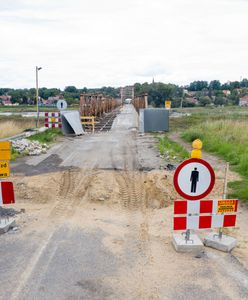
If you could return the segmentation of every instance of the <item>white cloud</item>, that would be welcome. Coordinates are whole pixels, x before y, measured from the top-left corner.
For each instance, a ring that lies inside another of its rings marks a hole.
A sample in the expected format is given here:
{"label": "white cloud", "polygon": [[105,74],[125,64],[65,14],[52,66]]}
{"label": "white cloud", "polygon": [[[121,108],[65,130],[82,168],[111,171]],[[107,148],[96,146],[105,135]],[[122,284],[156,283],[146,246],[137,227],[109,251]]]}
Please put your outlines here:
{"label": "white cloud", "polygon": [[50,87],[62,87],[70,85],[94,87],[106,85],[117,86],[133,83],[137,81],[151,81],[153,77],[157,80],[182,84],[199,79],[237,80],[241,77],[247,77],[248,64],[247,57],[248,43],[247,16],[248,2],[244,0],[142,0],[128,0],[124,1],[112,0],[18,0],[0,2],[0,32],[1,36],[0,57],[0,86],[21,87],[34,87],[34,67],[39,64],[44,68],[40,72],[40,85]]}

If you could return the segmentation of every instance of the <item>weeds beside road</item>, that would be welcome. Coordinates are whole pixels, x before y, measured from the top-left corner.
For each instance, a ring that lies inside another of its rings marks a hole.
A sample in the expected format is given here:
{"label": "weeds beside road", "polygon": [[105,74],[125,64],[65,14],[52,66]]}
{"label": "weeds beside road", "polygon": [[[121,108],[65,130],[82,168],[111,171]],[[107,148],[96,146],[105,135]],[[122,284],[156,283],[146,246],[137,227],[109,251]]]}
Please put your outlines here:
{"label": "weeds beside road", "polygon": [[[10,112],[14,113],[23,112],[36,112],[37,110],[37,106],[35,105],[20,105],[16,106],[0,106],[0,112]],[[42,112],[49,112],[58,111],[57,107],[56,106],[52,107],[46,106],[39,106],[39,111]],[[79,105],[75,104],[77,105],[71,105],[70,108],[78,110],[79,109]]]}
{"label": "weeds beside road", "polygon": [[160,153],[164,156],[166,160],[182,161],[183,160],[189,158],[189,154],[187,150],[182,146],[174,141],[170,140],[166,135],[162,137],[158,137],[159,141],[159,145],[158,145]]}
{"label": "weeds beside road", "polygon": [[62,135],[62,130],[58,128],[52,128],[40,133],[38,133],[27,138],[30,140],[35,141],[33,140],[40,142],[41,144],[46,143],[46,144],[53,143],[56,139],[57,137]]}
{"label": "weeds beside road", "polygon": [[[228,183],[231,190],[228,197],[236,197],[240,199],[248,201],[248,117],[248,112],[247,108],[229,107],[224,108],[209,108],[183,109],[183,112],[190,113],[191,115],[180,117],[170,119],[170,126],[171,130],[180,132],[181,136],[185,141],[190,142],[198,138],[203,141],[203,149],[220,157],[230,163],[232,169],[237,172],[242,176],[242,180]],[[168,137],[165,135],[162,142],[169,150],[171,146],[167,146]],[[165,149],[160,149],[161,153]]]}
{"label": "weeds beside road", "polygon": [[13,136],[18,134],[21,133],[27,129],[34,128],[35,126],[35,120],[33,119],[27,118],[23,118],[19,117],[21,118],[1,118],[0,121],[0,139]]}
{"label": "weeds beside road", "polygon": [[248,200],[248,130],[247,132],[248,124],[248,120],[220,120],[218,121],[206,121],[185,131],[182,136],[186,141],[191,142],[198,137],[203,141],[204,149],[219,156],[230,163],[234,171],[238,172],[242,176],[243,180],[238,182],[233,182],[228,185],[233,189],[229,196],[236,197],[240,199]]}
{"label": "weeds beside road", "polygon": [[[57,137],[62,135],[62,131],[61,130],[57,128],[52,128],[54,129],[47,129],[46,131],[35,134],[29,137],[27,137],[28,140],[33,141],[37,141],[41,144],[53,144],[56,140]],[[11,160],[15,160],[17,158],[26,156],[28,154],[24,152],[20,153],[20,152],[16,150],[12,147],[11,158]]]}

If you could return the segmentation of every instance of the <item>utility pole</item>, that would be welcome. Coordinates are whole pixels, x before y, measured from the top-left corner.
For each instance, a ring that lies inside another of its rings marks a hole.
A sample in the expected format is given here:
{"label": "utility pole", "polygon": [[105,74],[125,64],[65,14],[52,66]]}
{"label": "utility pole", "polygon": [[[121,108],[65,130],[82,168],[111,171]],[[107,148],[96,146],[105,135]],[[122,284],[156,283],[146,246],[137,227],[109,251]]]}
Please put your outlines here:
{"label": "utility pole", "polygon": [[183,107],[183,103],[184,93],[184,89],[182,92],[181,105],[180,103],[181,110]]}
{"label": "utility pole", "polygon": [[36,128],[40,127],[39,126],[39,95],[38,80],[38,71],[42,69],[41,67],[37,67],[36,65],[36,99],[37,109],[37,113]]}

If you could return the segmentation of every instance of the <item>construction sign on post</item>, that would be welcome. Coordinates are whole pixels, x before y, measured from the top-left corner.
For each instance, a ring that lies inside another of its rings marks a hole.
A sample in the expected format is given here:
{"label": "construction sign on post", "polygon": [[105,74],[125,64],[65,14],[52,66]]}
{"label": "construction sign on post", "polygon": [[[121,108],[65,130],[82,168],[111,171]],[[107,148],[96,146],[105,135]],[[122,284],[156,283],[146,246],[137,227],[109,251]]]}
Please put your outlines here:
{"label": "construction sign on post", "polygon": [[179,195],[188,200],[198,200],[203,198],[207,196],[212,190],[214,186],[215,180],[215,175],[214,171],[210,165],[204,160],[195,158],[192,158],[185,161],[180,165],[178,167],[175,172],[174,177],[174,184],[175,188]]}
{"label": "construction sign on post", "polygon": [[237,210],[238,200],[218,200],[218,209],[217,213],[219,214],[230,213],[237,212]]}
{"label": "construction sign on post", "polygon": [[60,112],[48,112],[46,113],[45,114],[45,127],[50,128],[62,128],[62,121]]}
{"label": "construction sign on post", "polygon": [[166,100],[165,103],[165,108],[167,109],[171,109],[171,101],[170,100]]}
{"label": "construction sign on post", "polygon": [[10,176],[10,172],[9,161],[0,161],[0,179],[2,178],[6,178]]}
{"label": "construction sign on post", "polygon": [[207,200],[203,199],[212,191],[215,183],[215,174],[210,164],[201,158],[202,142],[198,139],[192,142],[193,149],[191,153],[191,158],[179,165],[174,174],[174,186],[179,195],[186,200],[178,200],[174,201],[174,207],[173,230],[184,230],[183,234],[173,234],[173,239],[172,241],[176,251],[181,252],[203,249],[203,243],[195,233],[191,234],[191,230],[219,228],[219,234],[213,232],[209,233],[204,240],[204,245],[223,251],[230,252],[236,246],[237,242],[235,238],[222,234],[222,228],[227,227],[234,227],[236,223],[238,203],[238,199],[226,199],[228,162],[226,168],[223,198],[218,200]]}
{"label": "construction sign on post", "polygon": [[[236,224],[236,217],[238,204],[238,200],[204,200],[196,201],[176,200],[174,203],[174,230],[203,229],[217,228],[228,227],[234,227]],[[220,205],[223,209],[224,212],[220,213]]]}
{"label": "construction sign on post", "polygon": [[64,100],[60,100],[57,102],[57,106],[58,110],[63,111],[61,110],[66,110],[67,108],[67,102]]}
{"label": "construction sign on post", "polygon": [[4,141],[0,142],[0,160],[6,161],[4,160],[10,160],[11,158],[11,143],[8,141]]}
{"label": "construction sign on post", "polygon": [[14,191],[13,184],[12,182],[8,182],[4,181],[5,182],[0,182],[0,206],[8,204],[12,204],[15,203]]}
{"label": "construction sign on post", "polygon": [[[0,180],[6,178],[10,176],[10,165],[9,161],[11,158],[11,142],[7,141],[2,141],[4,142],[0,142]],[[10,204],[15,202],[14,196],[14,192],[13,183],[11,182],[4,181],[0,181],[0,206],[1,206],[5,204]]]}

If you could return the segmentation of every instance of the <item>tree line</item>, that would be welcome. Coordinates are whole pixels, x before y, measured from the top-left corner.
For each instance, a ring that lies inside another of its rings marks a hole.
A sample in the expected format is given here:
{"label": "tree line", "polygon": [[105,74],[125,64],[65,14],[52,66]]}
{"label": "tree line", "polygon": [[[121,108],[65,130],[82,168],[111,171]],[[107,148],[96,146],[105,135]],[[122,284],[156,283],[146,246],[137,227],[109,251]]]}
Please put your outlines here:
{"label": "tree line", "polygon": [[[190,106],[199,105],[204,106],[212,104],[217,105],[238,104],[239,98],[247,93],[248,93],[248,79],[244,79],[240,81],[229,82],[222,84],[219,80],[205,81],[192,81],[189,85],[181,86],[174,84],[158,82],[146,83],[135,83],[134,86],[136,96],[140,96],[147,92],[149,104],[155,107],[163,107],[165,99],[172,100],[172,107],[178,107],[182,104],[185,106]],[[49,88],[43,87],[39,89],[39,95],[41,98],[46,100],[50,97],[54,97],[62,94],[64,98],[69,104],[75,104],[79,102],[80,94],[83,93],[101,93],[116,98],[120,98],[120,88],[109,87],[95,88],[86,88],[86,87],[79,89],[74,86],[68,86],[63,90],[56,88]],[[25,104],[36,104],[36,88],[24,89],[0,88],[0,95],[8,95],[12,97],[11,101],[14,103]],[[227,94],[225,91],[231,91]]]}
{"label": "tree line", "polygon": [[[79,102],[80,94],[85,93],[101,93],[115,98],[119,97],[120,92],[120,88],[106,87],[89,89],[85,87],[81,89],[78,89],[74,86],[68,86],[63,90],[56,88],[47,88],[45,87],[39,88],[39,98],[46,100],[50,97],[54,97],[56,96],[63,95],[64,99],[70,104],[75,104]],[[36,88],[24,89],[0,88],[0,96],[7,95],[11,96],[12,103],[17,103],[22,104],[31,105],[36,103]]]}
{"label": "tree line", "polygon": [[144,84],[137,83],[134,85],[135,89],[135,95],[141,95],[147,92],[148,96],[148,101],[150,105],[157,107],[164,107],[164,100],[172,100],[172,107],[177,107],[181,106],[188,107],[198,105],[202,106],[211,105],[237,105],[239,102],[240,97],[241,97],[248,93],[248,79],[244,79],[241,81],[237,81],[221,84],[219,80],[207,81],[194,81],[189,84],[190,85],[180,86],[173,84],[167,84],[159,82],[147,83],[142,83]]}

